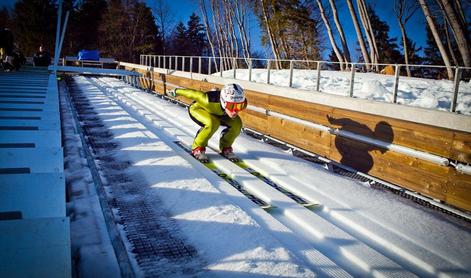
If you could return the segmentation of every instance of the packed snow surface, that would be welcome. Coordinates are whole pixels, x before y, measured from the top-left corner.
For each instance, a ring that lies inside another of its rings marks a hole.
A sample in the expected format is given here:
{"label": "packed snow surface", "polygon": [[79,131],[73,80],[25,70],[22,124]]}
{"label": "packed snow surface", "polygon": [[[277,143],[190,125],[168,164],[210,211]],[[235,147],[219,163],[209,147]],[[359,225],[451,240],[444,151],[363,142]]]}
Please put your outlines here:
{"label": "packed snow surface", "polygon": [[[131,200],[141,200],[155,209],[166,211],[185,240],[196,248],[199,259],[204,265],[195,273],[174,273],[173,276],[268,277],[312,277],[316,276],[357,277],[379,276],[464,277],[471,275],[471,225],[467,222],[420,205],[372,185],[334,174],[324,167],[295,157],[290,153],[243,134],[236,141],[234,149],[250,166],[279,184],[289,187],[303,198],[321,205],[311,211],[273,193],[271,187],[244,174],[241,169],[209,150],[209,155],[221,169],[230,173],[243,184],[249,186],[256,184],[260,194],[273,197],[278,207],[269,212],[265,212],[190,156],[175,141],[189,144],[199,127],[189,119],[186,109],[130,86],[116,79],[76,76],[74,80],[93,106],[95,111],[105,125],[114,135],[113,141],[119,146],[113,154],[114,158],[132,163],[123,173],[137,178],[135,182],[140,185],[139,194],[128,195]],[[357,92],[386,100],[390,81],[366,74]],[[85,181],[77,178],[81,176],[77,169],[71,169],[74,179],[70,181],[71,185],[90,182],[89,172],[82,173]],[[346,85],[342,74],[326,78],[327,82]],[[417,80],[414,86],[423,82],[421,92],[433,94],[428,82]],[[217,148],[219,135],[217,133],[210,142],[210,148]],[[411,84],[403,83],[400,95],[407,96],[406,90]],[[297,74],[295,86],[301,86],[302,74]],[[162,273],[166,273],[166,262],[162,261],[159,266]],[[71,144],[78,139],[71,136]],[[274,73],[272,82],[278,82]],[[109,191],[110,199],[116,193]],[[142,266],[135,262],[137,270]],[[409,97],[403,101],[413,101]],[[85,227],[74,229],[91,229]]]}

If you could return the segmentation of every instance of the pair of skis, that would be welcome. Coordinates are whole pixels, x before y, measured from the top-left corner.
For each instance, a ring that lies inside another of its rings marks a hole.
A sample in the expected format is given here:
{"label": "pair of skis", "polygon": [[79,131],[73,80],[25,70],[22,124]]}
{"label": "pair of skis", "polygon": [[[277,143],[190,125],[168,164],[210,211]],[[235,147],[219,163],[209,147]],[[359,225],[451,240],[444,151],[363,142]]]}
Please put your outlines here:
{"label": "pair of skis", "polygon": [[[246,171],[292,199],[299,204],[309,209],[313,209],[319,206],[319,204],[310,202],[299,196],[289,191],[278,185],[270,179],[248,165],[240,158],[228,159],[238,166]],[[208,159],[203,161],[197,160],[200,162],[207,168],[227,182],[247,197],[253,202],[265,210],[268,211],[274,208],[274,206],[266,202],[254,195],[245,190],[243,186],[229,175],[220,169],[215,163]],[[190,154],[191,154],[191,149],[181,141],[175,141],[174,143],[176,144]]]}

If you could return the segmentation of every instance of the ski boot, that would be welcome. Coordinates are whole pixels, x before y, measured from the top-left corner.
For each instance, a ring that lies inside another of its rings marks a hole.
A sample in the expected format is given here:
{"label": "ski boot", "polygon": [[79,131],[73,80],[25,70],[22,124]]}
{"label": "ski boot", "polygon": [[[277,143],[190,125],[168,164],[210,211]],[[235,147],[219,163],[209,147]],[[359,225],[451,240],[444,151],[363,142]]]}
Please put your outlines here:
{"label": "ski boot", "polygon": [[209,161],[208,157],[205,153],[205,147],[195,147],[197,148],[193,149],[191,153],[194,158],[203,163],[208,163]]}
{"label": "ski boot", "polygon": [[233,152],[233,151],[232,147],[224,147],[221,152],[222,153],[220,154],[228,159],[233,162],[239,162],[240,160],[240,158],[236,156]]}

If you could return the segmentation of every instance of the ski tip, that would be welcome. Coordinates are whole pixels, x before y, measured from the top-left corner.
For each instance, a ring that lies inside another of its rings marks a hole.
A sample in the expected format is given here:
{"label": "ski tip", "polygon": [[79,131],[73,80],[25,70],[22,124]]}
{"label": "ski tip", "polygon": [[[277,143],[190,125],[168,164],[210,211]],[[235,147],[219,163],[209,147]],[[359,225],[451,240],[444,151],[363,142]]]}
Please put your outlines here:
{"label": "ski tip", "polygon": [[267,211],[270,211],[275,208],[275,206],[268,204],[266,205],[259,206],[264,210]]}

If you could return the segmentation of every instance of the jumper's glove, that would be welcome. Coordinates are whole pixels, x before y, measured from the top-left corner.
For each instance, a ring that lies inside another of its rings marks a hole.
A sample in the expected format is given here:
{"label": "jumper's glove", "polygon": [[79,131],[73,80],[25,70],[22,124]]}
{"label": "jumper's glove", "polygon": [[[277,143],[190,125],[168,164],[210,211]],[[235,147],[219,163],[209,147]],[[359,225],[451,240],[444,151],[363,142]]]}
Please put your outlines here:
{"label": "jumper's glove", "polygon": [[176,91],[178,88],[175,88],[175,89],[168,91],[165,92],[165,95],[171,98],[175,98],[177,96]]}

